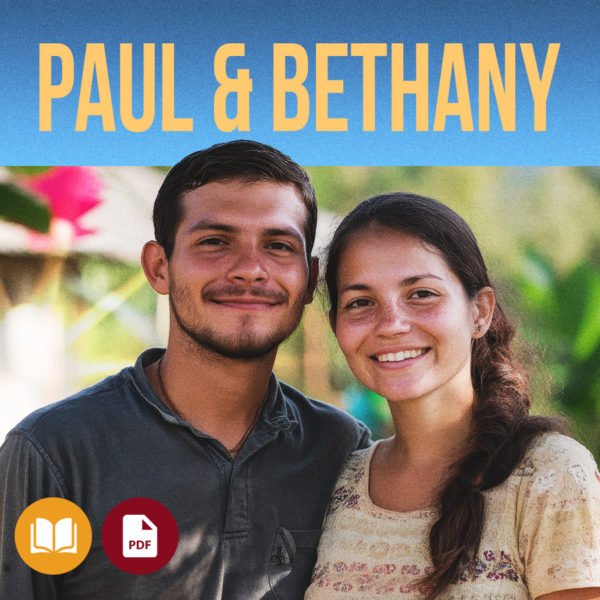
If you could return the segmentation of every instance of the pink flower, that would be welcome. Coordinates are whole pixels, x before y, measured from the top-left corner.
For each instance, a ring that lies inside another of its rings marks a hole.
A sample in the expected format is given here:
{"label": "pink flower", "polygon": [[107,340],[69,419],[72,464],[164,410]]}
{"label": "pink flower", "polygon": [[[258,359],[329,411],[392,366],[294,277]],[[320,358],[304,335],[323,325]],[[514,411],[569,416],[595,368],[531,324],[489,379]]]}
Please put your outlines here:
{"label": "pink flower", "polygon": [[81,167],[57,167],[40,174],[20,181],[21,187],[29,190],[47,203],[51,213],[50,231],[48,235],[32,233],[30,237],[30,242],[33,249],[40,251],[69,249],[75,239],[92,234],[96,231],[85,227],[81,223],[82,217],[102,202],[99,193],[102,186],[100,180],[91,168]]}

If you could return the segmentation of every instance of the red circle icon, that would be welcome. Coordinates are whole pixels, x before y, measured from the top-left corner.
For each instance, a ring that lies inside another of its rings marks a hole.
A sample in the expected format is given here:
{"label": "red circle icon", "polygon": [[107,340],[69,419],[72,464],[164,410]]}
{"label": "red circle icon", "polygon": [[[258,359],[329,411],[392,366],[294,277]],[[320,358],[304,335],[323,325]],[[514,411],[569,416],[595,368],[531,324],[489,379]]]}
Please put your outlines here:
{"label": "red circle icon", "polygon": [[178,531],[177,524],[172,514],[162,503],[149,498],[137,497],[125,500],[114,507],[107,516],[102,526],[102,542],[106,554],[113,564],[123,571],[132,574],[147,574],[157,571],[167,564],[175,552],[178,542]]}

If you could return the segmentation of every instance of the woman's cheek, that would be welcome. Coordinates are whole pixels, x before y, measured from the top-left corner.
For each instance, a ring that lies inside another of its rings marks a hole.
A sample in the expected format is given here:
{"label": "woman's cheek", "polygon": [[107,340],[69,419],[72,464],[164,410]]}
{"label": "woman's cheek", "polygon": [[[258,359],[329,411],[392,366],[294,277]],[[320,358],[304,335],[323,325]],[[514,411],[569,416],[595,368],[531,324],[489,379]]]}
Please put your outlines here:
{"label": "woman's cheek", "polygon": [[336,330],[336,337],[343,353],[346,354],[356,350],[369,331],[368,319],[361,317],[352,316],[352,317],[343,316],[337,319]]}

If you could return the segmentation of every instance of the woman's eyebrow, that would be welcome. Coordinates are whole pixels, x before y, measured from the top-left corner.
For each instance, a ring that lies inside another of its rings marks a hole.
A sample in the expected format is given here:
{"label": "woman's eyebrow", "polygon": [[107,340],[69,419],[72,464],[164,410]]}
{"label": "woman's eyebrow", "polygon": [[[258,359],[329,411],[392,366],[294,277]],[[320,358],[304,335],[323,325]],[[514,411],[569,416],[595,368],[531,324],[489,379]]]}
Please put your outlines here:
{"label": "woman's eyebrow", "polygon": [[409,277],[402,280],[401,283],[403,285],[412,285],[423,279],[433,278],[441,281],[443,278],[439,276],[435,275],[431,273],[427,273],[425,274],[421,274]]}
{"label": "woman's eyebrow", "polygon": [[365,284],[357,283],[353,283],[355,284],[349,284],[345,285],[341,288],[339,292],[340,294],[347,291],[367,291],[371,289],[369,285]]}
{"label": "woman's eyebrow", "polygon": [[[429,273],[424,274],[420,274],[408,277],[400,281],[400,285],[405,286],[413,285],[419,281],[423,279],[431,278],[442,281],[443,279],[442,277]],[[370,285],[363,283],[351,283],[341,287],[339,292],[340,294],[347,291],[367,291],[371,289]]]}

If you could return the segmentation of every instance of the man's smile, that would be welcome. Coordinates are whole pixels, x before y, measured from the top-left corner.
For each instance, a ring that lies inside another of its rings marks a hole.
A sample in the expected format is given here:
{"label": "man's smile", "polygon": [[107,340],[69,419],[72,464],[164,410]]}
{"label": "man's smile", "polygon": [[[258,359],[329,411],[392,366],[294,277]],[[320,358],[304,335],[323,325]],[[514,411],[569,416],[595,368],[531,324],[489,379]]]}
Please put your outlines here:
{"label": "man's smile", "polygon": [[279,300],[261,297],[248,296],[246,297],[222,298],[212,298],[211,301],[219,305],[242,310],[267,310],[282,303]]}

